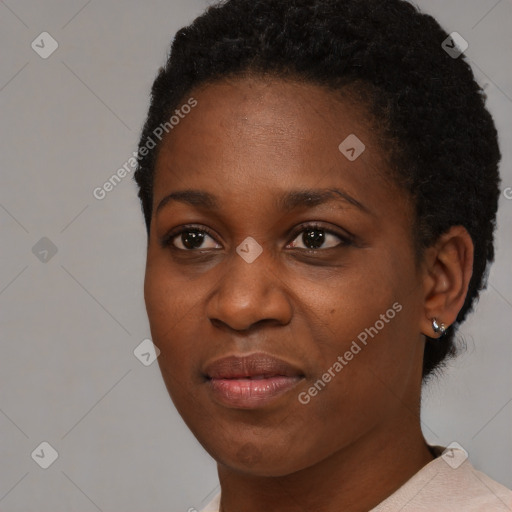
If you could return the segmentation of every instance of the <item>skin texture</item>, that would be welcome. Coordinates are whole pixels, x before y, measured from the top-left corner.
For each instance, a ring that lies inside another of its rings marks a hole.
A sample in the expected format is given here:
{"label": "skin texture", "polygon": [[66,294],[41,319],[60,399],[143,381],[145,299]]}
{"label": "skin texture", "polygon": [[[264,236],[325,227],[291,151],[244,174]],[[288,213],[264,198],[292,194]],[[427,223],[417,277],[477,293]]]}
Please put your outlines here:
{"label": "skin texture", "polygon": [[[319,86],[263,77],[248,77],[201,86],[190,93],[199,103],[162,142],[156,165],[153,211],[147,258],[145,296],[153,341],[162,350],[158,360],[164,381],[177,410],[204,448],[217,460],[224,512],[289,511],[368,511],[387,497],[432,459],[422,434],[419,417],[424,333],[433,336],[431,317],[452,324],[463,303],[471,273],[473,245],[465,229],[454,227],[417,262],[413,244],[413,205],[407,193],[395,186],[385,173],[385,156],[374,128],[360,106]],[[300,368],[305,377],[294,388],[260,409],[246,410],[226,407],[213,400],[202,371],[207,363],[224,356],[250,354],[264,351]],[[307,405],[298,400],[349,348],[360,333],[377,322],[397,302],[402,308]],[[340,189],[363,205],[363,210],[342,198],[285,212],[276,201],[292,189]],[[167,194],[188,189],[202,190],[217,197],[219,209],[170,200],[157,212],[157,207]],[[210,229],[200,249],[186,249],[178,233],[165,248],[161,242],[168,234],[190,226]],[[301,236],[312,222],[328,230],[323,247],[309,252]],[[349,134],[355,134],[367,148],[353,163],[337,148]],[[254,262],[248,264],[235,250],[250,235],[264,250]],[[351,244],[342,243],[347,234],[353,235]]]}

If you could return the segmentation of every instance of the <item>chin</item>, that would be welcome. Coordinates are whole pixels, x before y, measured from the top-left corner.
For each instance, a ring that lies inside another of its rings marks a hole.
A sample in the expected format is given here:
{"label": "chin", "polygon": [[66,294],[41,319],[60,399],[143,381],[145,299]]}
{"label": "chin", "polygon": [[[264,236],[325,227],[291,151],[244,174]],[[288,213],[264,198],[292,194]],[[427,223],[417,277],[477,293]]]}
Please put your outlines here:
{"label": "chin", "polygon": [[[232,443],[227,447],[222,447],[202,444],[208,452],[219,464],[233,471],[253,476],[266,477],[279,477],[286,476],[306,468],[311,465],[311,462],[305,454],[296,453],[296,448],[292,446],[282,445],[282,450],[276,450],[276,443],[266,443],[247,442]],[[293,454],[294,458],[290,458]]]}

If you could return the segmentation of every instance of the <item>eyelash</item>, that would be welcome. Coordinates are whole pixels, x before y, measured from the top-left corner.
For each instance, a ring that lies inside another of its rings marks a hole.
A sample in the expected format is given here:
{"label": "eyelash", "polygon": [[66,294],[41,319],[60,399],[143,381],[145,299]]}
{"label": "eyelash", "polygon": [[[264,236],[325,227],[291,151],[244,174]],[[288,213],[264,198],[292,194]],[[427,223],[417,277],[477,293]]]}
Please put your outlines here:
{"label": "eyelash", "polygon": [[[302,224],[293,232],[290,239],[290,243],[301,233],[308,230],[317,230],[322,231],[326,234],[332,234],[340,240],[339,244],[333,247],[326,249],[311,249],[295,248],[300,251],[310,253],[315,253],[332,249],[354,245],[354,237],[351,235],[343,235],[332,230],[326,228],[317,223]],[[163,237],[161,241],[162,248],[169,248],[173,250],[184,252],[200,252],[202,249],[182,249],[174,246],[172,242],[176,238],[182,234],[188,232],[193,231],[201,233],[205,233],[218,243],[215,236],[211,230],[205,226],[193,225],[186,225],[177,230],[173,230]],[[203,249],[203,251],[208,250],[212,250],[210,249]]]}

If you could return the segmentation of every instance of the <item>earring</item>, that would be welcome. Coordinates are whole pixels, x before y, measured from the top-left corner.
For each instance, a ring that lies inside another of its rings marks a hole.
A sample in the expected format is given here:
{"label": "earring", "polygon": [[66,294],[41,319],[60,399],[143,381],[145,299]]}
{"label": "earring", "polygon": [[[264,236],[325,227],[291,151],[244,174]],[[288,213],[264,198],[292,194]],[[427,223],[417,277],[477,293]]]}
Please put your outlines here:
{"label": "earring", "polygon": [[438,323],[437,319],[433,317],[432,322],[432,326],[433,330],[436,334],[440,334],[440,338],[441,337],[445,334],[446,330],[446,325],[443,323]]}

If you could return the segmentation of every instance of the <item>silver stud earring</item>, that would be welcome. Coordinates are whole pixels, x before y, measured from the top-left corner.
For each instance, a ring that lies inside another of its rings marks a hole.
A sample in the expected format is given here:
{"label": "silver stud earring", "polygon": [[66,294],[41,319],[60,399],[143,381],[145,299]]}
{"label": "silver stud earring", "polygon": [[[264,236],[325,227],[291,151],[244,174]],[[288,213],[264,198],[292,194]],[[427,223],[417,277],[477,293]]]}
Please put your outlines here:
{"label": "silver stud earring", "polygon": [[433,317],[432,322],[432,326],[433,330],[436,334],[440,334],[440,336],[443,336],[445,334],[446,330],[446,325],[443,323],[438,323],[437,319]]}

